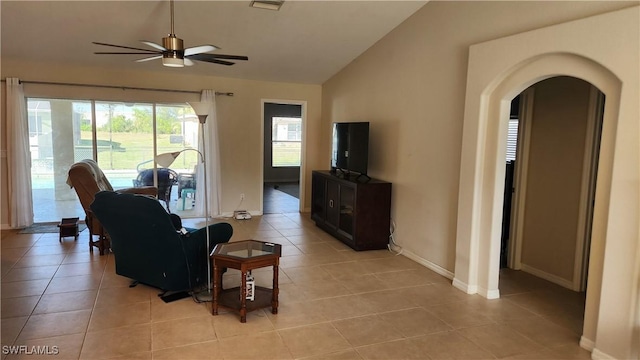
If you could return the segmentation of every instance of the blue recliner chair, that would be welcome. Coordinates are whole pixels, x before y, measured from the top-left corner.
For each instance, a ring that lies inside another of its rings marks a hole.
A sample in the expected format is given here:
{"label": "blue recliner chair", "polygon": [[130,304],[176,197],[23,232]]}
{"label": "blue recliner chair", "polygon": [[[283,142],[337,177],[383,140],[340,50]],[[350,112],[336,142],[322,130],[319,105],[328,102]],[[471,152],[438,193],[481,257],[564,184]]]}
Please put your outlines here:
{"label": "blue recliner chair", "polygon": [[181,291],[193,289],[206,283],[209,254],[216,244],[228,242],[233,234],[233,227],[227,223],[209,224],[210,240],[210,249],[206,249],[206,228],[196,229],[187,229],[187,233],[183,235],[177,231],[170,215],[155,198],[142,195],[124,194],[108,191],[101,191],[95,195],[94,201],[90,207],[110,236],[111,248],[115,258],[116,273],[141,283],[167,291]]}

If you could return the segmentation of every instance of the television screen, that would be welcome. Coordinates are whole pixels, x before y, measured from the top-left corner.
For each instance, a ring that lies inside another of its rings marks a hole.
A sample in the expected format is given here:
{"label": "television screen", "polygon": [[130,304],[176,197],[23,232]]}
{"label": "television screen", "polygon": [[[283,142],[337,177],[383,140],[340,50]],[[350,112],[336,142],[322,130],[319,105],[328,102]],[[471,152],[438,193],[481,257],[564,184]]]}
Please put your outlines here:
{"label": "television screen", "polygon": [[368,160],[369,122],[342,122],[333,124],[333,130],[332,153],[331,166],[332,170],[340,170],[344,172],[352,172],[367,175]]}

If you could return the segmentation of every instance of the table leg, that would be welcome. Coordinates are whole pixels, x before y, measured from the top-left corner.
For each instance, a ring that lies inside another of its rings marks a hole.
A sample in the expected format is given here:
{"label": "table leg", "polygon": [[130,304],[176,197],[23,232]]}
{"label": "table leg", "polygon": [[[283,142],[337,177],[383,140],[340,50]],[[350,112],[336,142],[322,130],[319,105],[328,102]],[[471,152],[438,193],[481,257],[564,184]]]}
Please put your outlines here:
{"label": "table leg", "polygon": [[246,305],[246,271],[243,270],[241,273],[241,289],[240,294],[241,298],[240,301],[241,305],[240,312],[240,319],[241,323],[246,323],[246,316],[247,312]]}
{"label": "table leg", "polygon": [[273,285],[272,296],[272,314],[277,314],[278,312],[278,298],[279,292],[278,283],[279,269],[278,265],[274,265],[273,268],[273,282],[272,287]]}
{"label": "table leg", "polygon": [[218,315],[218,300],[219,292],[221,281],[221,279],[219,279],[219,270],[214,259],[213,264],[213,288],[212,311],[212,315]]}

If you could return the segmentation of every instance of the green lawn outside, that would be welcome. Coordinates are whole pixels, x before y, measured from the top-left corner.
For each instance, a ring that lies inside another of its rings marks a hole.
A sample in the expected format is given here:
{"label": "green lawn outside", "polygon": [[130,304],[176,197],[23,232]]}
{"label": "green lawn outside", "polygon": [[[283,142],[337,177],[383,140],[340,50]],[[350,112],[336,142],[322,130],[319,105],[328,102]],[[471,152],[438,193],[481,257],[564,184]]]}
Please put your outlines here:
{"label": "green lawn outside", "polygon": [[[97,132],[97,140],[104,145],[98,147],[98,163],[103,170],[135,169],[139,164],[153,159],[153,138],[151,134],[145,133],[112,133],[111,135],[107,132]],[[186,147],[182,144],[170,144],[170,134],[162,134],[157,136],[157,150],[159,154],[162,153],[182,150]],[[198,152],[188,151],[183,153],[176,159],[175,166],[179,168],[192,168],[198,160]],[[82,139],[91,139],[91,133],[87,131],[82,131]],[[152,167],[152,162],[140,166],[143,168],[148,168]],[[113,143],[119,143],[113,146],[109,146],[110,141]]]}
{"label": "green lawn outside", "polygon": [[300,166],[301,160],[301,144],[294,142],[273,142],[273,155],[272,166],[277,167]]}

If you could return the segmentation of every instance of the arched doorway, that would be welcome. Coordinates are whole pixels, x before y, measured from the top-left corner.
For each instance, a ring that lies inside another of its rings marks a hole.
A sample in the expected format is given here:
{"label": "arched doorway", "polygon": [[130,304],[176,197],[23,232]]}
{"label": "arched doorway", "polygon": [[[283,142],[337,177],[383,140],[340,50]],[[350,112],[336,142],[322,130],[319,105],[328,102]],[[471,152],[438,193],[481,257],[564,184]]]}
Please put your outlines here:
{"label": "arched doorway", "polygon": [[[615,12],[472,46],[470,51],[461,164],[454,286],[468,293],[477,293],[488,298],[499,298],[498,280],[504,169],[501,165],[505,155],[508,114],[511,99],[534,83],[558,75],[565,75],[585,80],[600,89],[606,96],[595,206],[585,319],[581,346],[593,351],[593,357],[629,358],[635,351],[632,335],[637,326],[637,276],[628,272],[638,267],[638,207],[625,200],[624,191],[638,195],[638,155],[636,146],[638,139],[638,110],[632,99],[638,98],[638,49],[622,50],[610,40],[626,32],[624,27],[637,23],[637,11],[631,10]],[[608,34],[597,33],[604,26],[616,27],[616,31]],[[637,33],[626,40],[637,43]],[[633,169],[624,168],[623,163]]]}
{"label": "arched doorway", "polygon": [[602,111],[606,98],[597,88],[581,79],[563,76],[556,76],[534,84],[518,96],[512,103],[509,121],[509,138],[507,142],[507,156],[504,163],[506,169],[501,246],[501,267],[523,271],[565,288],[578,292],[585,291],[592,217],[591,206],[595,192],[595,187],[602,121]]}
{"label": "arched doorway", "polygon": [[523,101],[512,101],[509,123],[510,136],[518,135],[507,144],[507,156],[501,164],[506,168],[499,278],[499,295],[546,318],[551,322],[569,329],[579,337],[583,333],[587,269],[589,259],[591,218],[588,203],[592,205],[600,136],[598,130],[602,122],[602,109],[605,99],[598,89],[581,79],[556,75],[532,85],[516,98]]}

